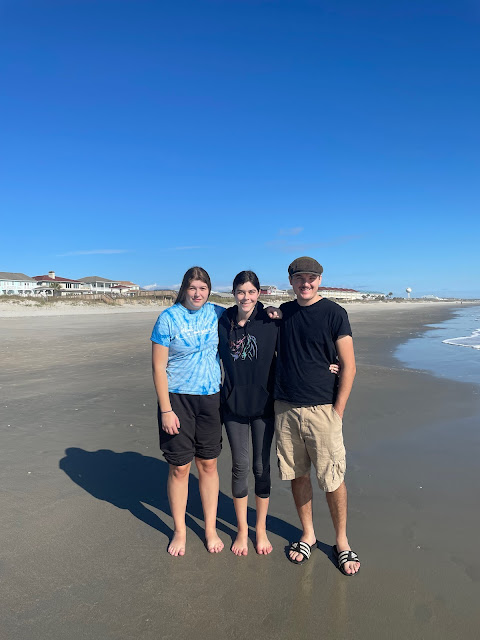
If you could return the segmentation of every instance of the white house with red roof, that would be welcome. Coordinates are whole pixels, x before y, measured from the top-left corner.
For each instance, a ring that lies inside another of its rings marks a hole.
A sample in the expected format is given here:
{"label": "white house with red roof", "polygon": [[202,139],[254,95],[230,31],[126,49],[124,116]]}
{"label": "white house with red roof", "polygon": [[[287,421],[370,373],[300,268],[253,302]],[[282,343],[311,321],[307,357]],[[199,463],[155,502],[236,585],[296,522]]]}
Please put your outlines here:
{"label": "white house with red roof", "polygon": [[260,295],[276,297],[281,297],[288,296],[288,291],[279,289],[274,285],[260,285]]}
{"label": "white house with red roof", "polygon": [[42,275],[34,276],[34,279],[37,283],[36,294],[51,295],[58,295],[62,296],[71,295],[80,295],[91,294],[92,292],[90,285],[78,280],[69,279],[59,276],[58,277],[54,271],[49,271],[47,275]]}
{"label": "white house with red roof", "polygon": [[140,290],[140,286],[132,282],[128,281],[120,281],[119,284],[122,285],[128,286],[129,290],[132,291],[138,291]]}

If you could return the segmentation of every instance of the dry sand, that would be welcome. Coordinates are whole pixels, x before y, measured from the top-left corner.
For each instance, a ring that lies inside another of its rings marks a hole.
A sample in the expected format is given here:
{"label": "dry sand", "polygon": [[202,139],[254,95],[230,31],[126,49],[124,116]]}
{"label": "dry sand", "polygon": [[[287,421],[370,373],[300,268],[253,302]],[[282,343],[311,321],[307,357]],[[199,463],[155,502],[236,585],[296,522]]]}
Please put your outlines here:
{"label": "dry sand", "polygon": [[196,478],[192,477],[188,510],[188,546],[185,558],[172,558],[165,552],[172,525],[165,494],[167,468],[158,451],[154,394],[151,381],[149,335],[158,311],[88,315],[11,317],[0,319],[1,479],[3,491],[0,552],[1,586],[0,638],[11,640],[116,640],[210,638],[303,640],[307,638],[344,639],[471,639],[479,637],[480,562],[474,553],[480,522],[478,509],[479,387],[437,379],[423,372],[404,369],[392,358],[395,345],[422,330],[424,324],[445,319],[451,311],[444,305],[349,305],[358,361],[358,373],[344,425],[348,454],[349,538],[362,560],[361,574],[350,579],[341,575],[331,561],[332,528],[323,496],[315,489],[315,521],[319,548],[304,567],[293,566],[285,557],[286,543],[298,537],[298,522],[289,487],[278,479],[272,454],[273,482],[269,526],[274,552],[266,558],[255,555],[253,545],[247,558],[236,558],[228,549],[235,532],[230,486],[230,456],[227,442],[219,460],[221,488],[218,528],[227,548],[219,555],[209,555],[203,547],[201,511]]}

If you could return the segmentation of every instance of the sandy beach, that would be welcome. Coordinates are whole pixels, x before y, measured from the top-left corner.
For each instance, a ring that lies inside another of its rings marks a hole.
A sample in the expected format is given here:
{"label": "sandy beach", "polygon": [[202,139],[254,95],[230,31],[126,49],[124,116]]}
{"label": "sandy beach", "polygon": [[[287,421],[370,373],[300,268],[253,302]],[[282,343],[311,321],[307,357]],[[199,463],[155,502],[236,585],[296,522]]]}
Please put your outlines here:
{"label": "sandy beach", "polygon": [[252,545],[246,558],[235,557],[229,550],[235,531],[230,486],[230,454],[227,440],[219,460],[220,481],[219,532],[227,548],[219,555],[208,554],[203,545],[203,522],[196,477],[190,482],[187,553],[184,558],[171,558],[166,552],[172,524],[165,492],[167,466],[159,452],[150,364],[150,331],[161,308],[141,306],[135,311],[90,308],[8,309],[0,302],[1,481],[3,489],[0,556],[1,582],[0,638],[7,640],[166,640],[171,638],[297,640],[320,637],[326,639],[475,639],[479,634],[480,563],[473,550],[480,525],[478,477],[480,386],[439,379],[420,370],[405,369],[392,355],[397,344],[424,331],[425,325],[446,320],[457,306],[443,303],[346,305],[354,333],[358,371],[345,419],[349,499],[349,539],[362,561],[362,571],[353,578],[343,577],[332,562],[333,531],[323,495],[315,488],[314,518],[319,546],[305,566],[295,566],[286,560],[285,547],[299,536],[298,521],[289,486],[278,479],[274,451],[269,533],[275,551],[268,557],[257,556]]}

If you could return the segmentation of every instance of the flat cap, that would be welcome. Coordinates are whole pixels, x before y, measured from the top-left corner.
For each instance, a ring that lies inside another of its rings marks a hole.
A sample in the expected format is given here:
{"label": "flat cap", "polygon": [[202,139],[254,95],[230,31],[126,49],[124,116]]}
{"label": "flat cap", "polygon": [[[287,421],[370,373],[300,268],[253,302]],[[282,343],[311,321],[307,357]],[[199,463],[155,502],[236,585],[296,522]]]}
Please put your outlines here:
{"label": "flat cap", "polygon": [[303,256],[296,259],[289,265],[288,270],[289,276],[299,273],[307,273],[319,276],[323,274],[323,266],[314,259],[310,257]]}

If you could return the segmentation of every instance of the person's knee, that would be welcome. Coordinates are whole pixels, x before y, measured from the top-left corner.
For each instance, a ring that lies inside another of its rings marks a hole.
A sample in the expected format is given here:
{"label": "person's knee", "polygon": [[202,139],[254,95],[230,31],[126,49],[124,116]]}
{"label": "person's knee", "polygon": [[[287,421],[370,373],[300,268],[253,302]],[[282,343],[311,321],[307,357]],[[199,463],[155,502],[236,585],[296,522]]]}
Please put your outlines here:
{"label": "person's knee", "polygon": [[248,476],[249,469],[249,465],[248,460],[241,460],[239,461],[234,461],[232,464],[232,473],[233,477],[239,478],[243,478]]}
{"label": "person's knee", "polygon": [[253,472],[255,479],[260,480],[266,478],[270,473],[270,464],[265,464],[260,460],[254,461],[253,466]]}
{"label": "person's knee", "polygon": [[292,486],[296,486],[298,487],[311,485],[310,473],[304,475],[297,478],[291,480],[291,482]]}
{"label": "person's knee", "polygon": [[346,495],[347,491],[345,481],[342,481],[341,483],[335,490],[331,491],[325,491],[327,498],[331,496],[333,498],[341,497],[345,495]]}
{"label": "person's knee", "polygon": [[212,474],[212,475],[217,473],[217,459],[210,459],[206,460],[206,459],[197,458],[195,460],[198,471],[205,474]]}
{"label": "person's knee", "polygon": [[188,477],[190,470],[190,462],[189,464],[178,466],[174,465],[170,465],[169,472],[170,476],[177,480],[183,480]]}

